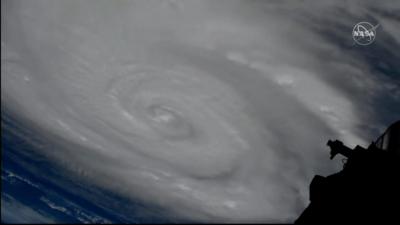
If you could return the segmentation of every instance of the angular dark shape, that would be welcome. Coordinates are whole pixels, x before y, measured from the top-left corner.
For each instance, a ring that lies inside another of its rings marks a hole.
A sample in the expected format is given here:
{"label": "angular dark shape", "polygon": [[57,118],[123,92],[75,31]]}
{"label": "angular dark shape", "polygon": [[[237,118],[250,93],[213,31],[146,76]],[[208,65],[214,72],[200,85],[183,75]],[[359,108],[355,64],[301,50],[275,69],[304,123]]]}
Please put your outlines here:
{"label": "angular dark shape", "polygon": [[303,212],[295,222],[297,224],[303,224],[318,223],[322,224],[331,223],[347,223],[351,222],[366,223],[381,223],[399,224],[400,219],[400,120],[390,126],[381,136],[366,149],[362,147],[358,146],[353,149],[349,148],[339,141],[328,141],[327,145],[331,148],[331,160],[339,153],[348,158],[341,172],[325,177],[318,175],[314,177],[310,185],[310,204]]}

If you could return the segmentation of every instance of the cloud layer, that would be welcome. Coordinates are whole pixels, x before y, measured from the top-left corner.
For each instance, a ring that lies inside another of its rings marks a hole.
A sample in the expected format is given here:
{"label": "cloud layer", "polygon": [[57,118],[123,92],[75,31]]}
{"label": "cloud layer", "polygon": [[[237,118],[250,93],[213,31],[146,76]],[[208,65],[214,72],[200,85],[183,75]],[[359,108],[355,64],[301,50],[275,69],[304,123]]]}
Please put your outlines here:
{"label": "cloud layer", "polygon": [[[399,69],[395,63],[400,54],[391,50],[399,46],[398,19],[395,14],[399,4],[392,1],[376,6],[367,1],[334,3],[330,1],[297,3],[281,1],[85,1],[2,1],[2,48],[1,103],[4,108],[28,124],[50,144],[39,150],[85,180],[133,198],[138,198],[165,207],[182,216],[207,221],[292,221],[308,202],[307,189],[309,181],[315,173],[329,173],[338,169],[340,165],[329,162],[325,143],[330,138],[341,139],[351,146],[361,144],[365,145],[400,113],[394,106],[399,103]],[[366,18],[380,24],[375,44],[363,48],[354,44],[351,35],[352,26]],[[380,106],[383,97],[386,104]]]}

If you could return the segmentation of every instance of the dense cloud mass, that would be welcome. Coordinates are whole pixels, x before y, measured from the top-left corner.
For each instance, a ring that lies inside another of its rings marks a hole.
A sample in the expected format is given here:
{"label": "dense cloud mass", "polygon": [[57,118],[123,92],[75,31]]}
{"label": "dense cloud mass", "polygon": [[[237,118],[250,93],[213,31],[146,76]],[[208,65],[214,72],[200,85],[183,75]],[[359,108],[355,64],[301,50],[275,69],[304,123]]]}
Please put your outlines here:
{"label": "dense cloud mass", "polygon": [[[328,139],[340,139],[350,146],[366,145],[400,114],[395,106],[400,102],[399,74],[399,46],[399,2],[394,1],[352,1],[101,1],[18,1],[2,1],[1,72],[1,108],[26,123],[52,147],[40,147],[41,153],[55,160],[83,179],[131,198],[137,198],[165,208],[182,217],[204,221],[284,222],[295,219],[308,202],[308,183],[315,173],[326,174],[337,170],[342,164],[329,162],[325,144]],[[350,35],[354,25],[365,20],[379,25],[375,42],[368,46],[357,46]]]}

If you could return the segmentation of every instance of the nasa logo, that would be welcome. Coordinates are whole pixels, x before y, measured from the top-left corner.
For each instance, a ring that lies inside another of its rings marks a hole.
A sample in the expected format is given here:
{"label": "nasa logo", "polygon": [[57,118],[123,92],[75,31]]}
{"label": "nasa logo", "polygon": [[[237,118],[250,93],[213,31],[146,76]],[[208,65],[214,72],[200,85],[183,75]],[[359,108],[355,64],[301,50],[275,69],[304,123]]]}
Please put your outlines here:
{"label": "nasa logo", "polygon": [[372,43],[375,39],[376,35],[376,29],[379,25],[373,26],[371,23],[365,22],[359,22],[354,26],[352,34],[354,42],[360,45],[368,45]]}

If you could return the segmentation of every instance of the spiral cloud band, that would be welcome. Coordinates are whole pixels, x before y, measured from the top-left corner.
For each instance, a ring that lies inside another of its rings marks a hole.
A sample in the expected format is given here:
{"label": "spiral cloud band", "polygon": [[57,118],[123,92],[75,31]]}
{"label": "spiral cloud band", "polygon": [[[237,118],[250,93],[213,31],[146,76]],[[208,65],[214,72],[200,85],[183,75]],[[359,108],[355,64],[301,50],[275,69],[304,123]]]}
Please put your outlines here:
{"label": "spiral cloud band", "polygon": [[[42,1],[2,1],[2,47],[1,104],[8,112],[28,124],[53,147],[42,147],[39,151],[91,183],[116,192],[130,198],[140,199],[166,208],[176,215],[202,221],[288,222],[294,219],[308,202],[308,183],[315,173],[334,172],[340,165],[329,161],[324,145],[329,138],[341,139],[351,146],[358,144],[365,145],[387,124],[377,118],[374,99],[391,92],[389,101],[399,103],[399,83],[391,77],[380,75],[357,51],[343,50],[339,45],[352,45],[351,32],[340,30],[342,26],[352,29],[354,18],[372,14],[385,30],[378,31],[374,45],[387,50],[385,38],[395,44],[398,39],[392,28],[397,22],[385,16],[386,5],[381,5],[381,14],[372,12],[369,1],[333,3],[307,2],[301,4],[292,2],[220,1]],[[395,110],[387,109],[387,122],[398,114]],[[376,121],[376,126],[364,127],[365,121]]]}

